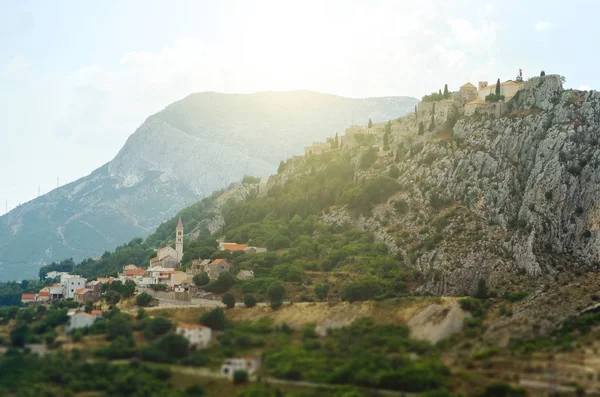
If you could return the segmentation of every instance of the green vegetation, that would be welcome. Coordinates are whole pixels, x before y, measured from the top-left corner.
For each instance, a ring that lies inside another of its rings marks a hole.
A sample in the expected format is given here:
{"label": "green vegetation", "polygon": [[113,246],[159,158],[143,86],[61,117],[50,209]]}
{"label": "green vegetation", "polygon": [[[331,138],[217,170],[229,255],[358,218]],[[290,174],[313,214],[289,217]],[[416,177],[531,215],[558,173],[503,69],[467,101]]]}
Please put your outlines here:
{"label": "green vegetation", "polygon": [[235,302],[236,304],[235,297],[230,293],[225,293],[222,298],[222,303],[224,303],[228,309],[235,307]]}

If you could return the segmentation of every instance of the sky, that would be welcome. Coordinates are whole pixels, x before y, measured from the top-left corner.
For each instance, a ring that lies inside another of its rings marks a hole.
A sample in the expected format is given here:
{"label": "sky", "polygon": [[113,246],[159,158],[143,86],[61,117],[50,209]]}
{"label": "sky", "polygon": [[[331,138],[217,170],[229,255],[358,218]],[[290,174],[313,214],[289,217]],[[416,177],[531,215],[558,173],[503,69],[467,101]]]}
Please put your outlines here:
{"label": "sky", "polygon": [[451,91],[468,81],[513,79],[521,68],[525,79],[543,71],[565,75],[567,88],[599,89],[598,57],[593,41],[600,33],[595,15],[600,14],[600,1],[559,1],[414,0],[408,1],[346,0],[254,1],[118,0],[88,1],[0,0],[0,136],[3,152],[0,169],[0,214],[25,202],[58,186],[78,179],[111,160],[138,126],[150,115],[193,92],[212,91],[235,93],[304,89],[351,97],[412,96],[419,98],[448,84]]}

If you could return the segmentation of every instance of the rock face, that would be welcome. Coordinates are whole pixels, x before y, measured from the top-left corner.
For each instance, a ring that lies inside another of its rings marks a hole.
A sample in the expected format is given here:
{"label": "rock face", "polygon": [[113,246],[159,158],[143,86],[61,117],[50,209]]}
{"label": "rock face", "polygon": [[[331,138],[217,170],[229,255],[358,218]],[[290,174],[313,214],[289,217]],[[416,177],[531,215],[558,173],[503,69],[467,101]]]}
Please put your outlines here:
{"label": "rock face", "polygon": [[150,117],[131,136],[114,159],[89,175],[21,206],[0,218],[0,281],[36,276],[38,267],[42,264],[72,257],[76,260],[97,256],[135,237],[143,237],[183,208],[211,193],[241,179],[244,175],[265,176],[276,171],[279,162],[295,154],[302,154],[304,145],[342,132],[351,121],[366,123],[369,118],[378,121],[399,117],[413,110],[416,100],[408,97],[353,99],[305,91],[292,92],[267,92],[245,95],[209,93],[193,94]]}
{"label": "rock face", "polygon": [[[370,169],[357,172],[355,178],[358,182],[386,174],[395,167],[401,189],[384,203],[375,207],[369,216],[350,214],[345,207],[334,209],[321,217],[328,223],[351,223],[360,228],[373,231],[379,241],[385,242],[398,258],[418,270],[424,279],[420,292],[448,295],[474,292],[479,279],[484,279],[490,288],[500,292],[512,289],[518,275],[551,277],[564,272],[578,272],[599,268],[600,258],[600,93],[563,89],[560,75],[533,79],[505,105],[506,113],[499,117],[479,114],[445,123],[424,136],[418,136],[414,116],[410,115],[401,120],[404,125],[399,133],[390,137],[391,155],[382,155]],[[354,155],[356,162],[362,156],[360,151],[344,155]],[[293,176],[281,175],[282,180]]]}

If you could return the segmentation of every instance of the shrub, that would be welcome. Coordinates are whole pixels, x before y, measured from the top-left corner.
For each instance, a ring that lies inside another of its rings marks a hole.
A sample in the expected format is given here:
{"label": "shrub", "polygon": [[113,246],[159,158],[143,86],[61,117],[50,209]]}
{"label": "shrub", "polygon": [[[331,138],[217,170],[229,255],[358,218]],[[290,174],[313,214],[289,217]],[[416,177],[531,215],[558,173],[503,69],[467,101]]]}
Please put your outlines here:
{"label": "shrub", "polygon": [[552,191],[547,191],[547,193],[546,191],[544,195],[547,201],[552,200],[553,195]]}
{"label": "shrub", "polygon": [[372,278],[366,278],[355,282],[351,282],[345,285],[343,289],[342,296],[342,300],[351,302],[356,301],[363,301],[371,299],[378,295],[382,293],[382,288],[380,284],[376,279]]}
{"label": "shrub", "polygon": [[487,386],[486,388],[477,394],[477,397],[525,397],[526,395],[525,390],[518,388],[514,388],[505,383],[499,382]]}
{"label": "shrub", "polygon": [[327,300],[328,294],[328,293],[330,286],[328,283],[324,283],[315,286],[315,294],[317,298],[321,301],[323,301]]}
{"label": "shrub", "polygon": [[201,287],[206,285],[209,284],[210,280],[209,275],[205,272],[201,272],[193,277],[193,281],[196,286]]}
{"label": "shrub", "polygon": [[268,287],[267,294],[268,298],[270,302],[272,308],[276,308],[280,307],[286,294],[286,290],[284,285],[279,282],[275,282]]}
{"label": "shrub", "polygon": [[223,330],[228,327],[228,322],[222,309],[220,308],[216,308],[212,310],[203,314],[200,318],[200,323],[214,330]]}
{"label": "shrub", "polygon": [[157,317],[150,319],[146,320],[143,332],[146,339],[152,340],[169,332],[173,327],[173,323],[166,318],[162,317]]}
{"label": "shrub", "polygon": [[396,179],[400,176],[400,172],[399,170],[396,166],[392,166],[389,171],[389,177],[394,178],[392,179]]}
{"label": "shrub", "polygon": [[359,169],[364,170],[368,169],[376,160],[377,158],[377,153],[375,149],[371,148],[369,148],[360,158],[359,165]]}
{"label": "shrub", "polygon": [[137,307],[138,306],[143,307],[148,307],[153,302],[154,298],[149,294],[145,292],[140,293],[142,294],[137,295],[136,300]]}
{"label": "shrub", "polygon": [[225,304],[228,309],[235,307],[235,297],[230,293],[225,293],[222,298],[222,302]]}
{"label": "shrub", "polygon": [[403,215],[407,213],[409,209],[409,206],[406,200],[402,199],[401,199],[394,201],[394,208],[397,214],[399,215]]}
{"label": "shrub", "polygon": [[252,307],[256,306],[257,302],[257,300],[255,296],[251,294],[246,294],[244,297],[244,305],[247,307]]}
{"label": "shrub", "polygon": [[516,302],[524,299],[527,295],[527,293],[525,292],[506,292],[504,296],[505,299],[511,302]]}
{"label": "shrub", "polygon": [[205,288],[207,291],[221,294],[229,290],[235,283],[233,276],[228,272],[224,272],[219,275],[217,280],[212,283],[208,284]]}
{"label": "shrub", "polygon": [[246,371],[240,370],[236,370],[233,374],[233,383],[237,385],[238,384],[246,383],[248,380],[248,374]]}

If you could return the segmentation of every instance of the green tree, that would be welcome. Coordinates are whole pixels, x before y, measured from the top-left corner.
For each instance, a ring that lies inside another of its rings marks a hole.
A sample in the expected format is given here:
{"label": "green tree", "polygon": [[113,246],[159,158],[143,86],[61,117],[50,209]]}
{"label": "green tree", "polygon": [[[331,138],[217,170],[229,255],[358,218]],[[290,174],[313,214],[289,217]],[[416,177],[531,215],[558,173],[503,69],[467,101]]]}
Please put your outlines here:
{"label": "green tree", "polygon": [[136,302],[137,306],[142,307],[148,307],[153,302],[154,298],[149,294],[145,292],[140,293],[142,294],[137,295],[136,300]]}
{"label": "green tree", "polygon": [[434,130],[435,126],[435,117],[434,119],[435,113],[435,109],[436,105],[434,102],[432,108],[431,122],[429,128],[429,130],[430,132]]}
{"label": "green tree", "polygon": [[315,286],[315,294],[317,298],[321,301],[323,301],[327,300],[328,294],[328,293],[330,286],[328,283],[322,283],[324,284],[319,284]]}
{"label": "green tree", "polygon": [[169,333],[159,338],[156,344],[156,348],[168,356],[172,358],[178,359],[183,358],[189,355],[189,342],[186,338],[181,335],[173,333]]}
{"label": "green tree", "polygon": [[498,77],[495,89],[495,94],[496,96],[500,96],[501,90],[500,80]]}
{"label": "green tree", "polygon": [[369,119],[368,124],[368,128],[372,128],[372,123],[371,119]]}
{"label": "green tree", "polygon": [[334,148],[336,149],[339,148],[339,137],[337,132],[336,132],[334,144]]}
{"label": "green tree", "polygon": [[201,287],[206,285],[209,284],[210,280],[209,275],[205,272],[201,272],[193,277],[193,281],[196,286]]}
{"label": "green tree", "polygon": [[149,319],[145,320],[145,325],[143,331],[144,336],[148,340],[152,340],[167,333],[173,329],[173,323],[169,319],[162,317],[156,317]]}
{"label": "green tree", "polygon": [[235,307],[235,297],[230,293],[225,293],[222,298],[222,302],[225,304],[228,309]]}
{"label": "green tree", "polygon": [[223,330],[228,327],[228,322],[225,316],[224,311],[220,308],[216,308],[208,312],[203,313],[200,319],[200,324],[204,325],[214,330],[219,330],[217,331]]}
{"label": "green tree", "polygon": [[286,295],[286,290],[283,284],[279,282],[275,282],[268,287],[267,294],[268,298],[270,302],[272,308],[277,308],[281,306]]}
{"label": "green tree", "polygon": [[540,77],[541,77],[545,76],[545,72],[543,69],[540,73]]}
{"label": "green tree", "polygon": [[241,370],[236,370],[233,374],[233,383],[237,385],[238,384],[242,384],[247,382],[248,380],[248,375],[247,371]]}
{"label": "green tree", "polygon": [[438,94],[441,98],[442,96],[443,98],[442,91],[440,88]]}
{"label": "green tree", "polygon": [[113,340],[120,336],[128,338],[132,338],[132,324],[129,316],[121,313],[116,313],[109,318],[106,340]]}
{"label": "green tree", "polygon": [[244,297],[244,305],[247,307],[252,307],[256,306],[257,302],[257,300],[255,296],[251,294],[246,294]]}
{"label": "green tree", "polygon": [[390,177],[396,179],[400,176],[400,172],[398,168],[396,166],[392,166],[391,168],[390,166],[389,175]]}
{"label": "green tree", "polygon": [[205,287],[207,291],[221,294],[228,291],[234,285],[235,281],[232,275],[228,272],[224,272],[219,275],[218,279],[214,282]]}
{"label": "green tree", "polygon": [[487,288],[485,280],[481,277],[478,281],[477,288],[476,293],[475,291],[474,297],[478,299],[486,299],[488,296],[488,288]]}
{"label": "green tree", "polygon": [[449,93],[448,86],[449,85],[445,84],[443,95],[444,99],[448,99],[450,95]]}
{"label": "green tree", "polygon": [[20,325],[14,326],[10,332],[10,338],[12,346],[17,347],[24,347],[28,336],[30,332],[30,330],[28,326],[24,324]]}
{"label": "green tree", "polygon": [[423,135],[424,133],[424,126],[423,121],[420,121],[419,124],[418,135]]}

